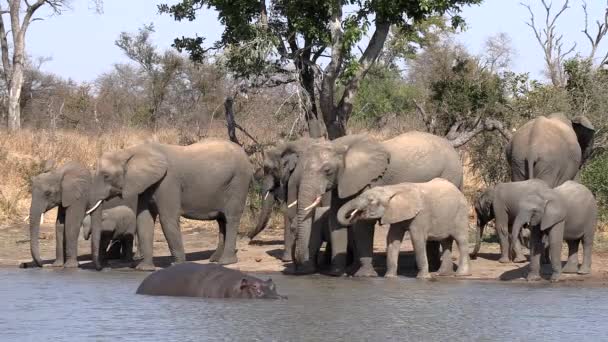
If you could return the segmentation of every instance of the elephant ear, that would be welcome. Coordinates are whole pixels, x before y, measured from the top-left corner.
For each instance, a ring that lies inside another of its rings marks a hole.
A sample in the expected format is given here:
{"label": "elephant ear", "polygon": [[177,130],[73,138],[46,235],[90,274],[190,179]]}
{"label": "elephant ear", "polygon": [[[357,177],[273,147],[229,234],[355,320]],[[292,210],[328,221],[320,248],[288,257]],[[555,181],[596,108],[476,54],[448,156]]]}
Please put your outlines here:
{"label": "elephant ear", "polygon": [[412,219],[422,210],[422,198],[419,191],[414,187],[408,187],[395,193],[389,200],[386,206],[384,214],[381,220],[381,224],[392,224]]}
{"label": "elephant ear", "polygon": [[590,155],[592,151],[595,129],[593,125],[589,119],[582,115],[572,118],[572,124],[573,128],[577,137],[582,154],[582,162],[584,162]]}
{"label": "elephant ear", "polygon": [[289,150],[282,154],[280,161],[280,180],[282,184],[287,184],[288,180],[295,169],[297,165],[298,161],[298,154],[293,151]]}
{"label": "elephant ear", "polygon": [[565,220],[565,216],[566,212],[565,209],[559,200],[555,199],[551,199],[546,202],[544,211],[543,216],[541,220],[541,232],[548,229]]}
{"label": "elephant ear", "polygon": [[88,170],[67,170],[61,179],[61,201],[63,207],[69,207],[80,201],[88,201],[89,191],[91,184],[91,177]]}
{"label": "elephant ear", "polygon": [[346,198],[356,194],[377,179],[381,177],[386,170],[390,161],[390,155],[380,143],[372,141],[368,139],[363,139],[346,148],[344,154],[344,164],[339,173],[338,178],[338,194],[340,198]]}
{"label": "elephant ear", "polygon": [[125,168],[124,185],[122,195],[123,198],[130,198],[142,193],[149,187],[156,183],[163,178],[167,171],[168,167],[168,162],[165,156],[159,151],[152,146],[148,145],[134,151],[131,157],[127,160]]}

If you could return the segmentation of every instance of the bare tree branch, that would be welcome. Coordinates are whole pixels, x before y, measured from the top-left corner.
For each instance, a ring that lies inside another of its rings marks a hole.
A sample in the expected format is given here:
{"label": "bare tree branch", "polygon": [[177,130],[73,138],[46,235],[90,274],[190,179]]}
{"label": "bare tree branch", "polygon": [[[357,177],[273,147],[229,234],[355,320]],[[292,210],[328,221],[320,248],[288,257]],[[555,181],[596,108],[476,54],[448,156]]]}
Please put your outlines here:
{"label": "bare tree branch", "polygon": [[454,124],[450,129],[450,131],[446,137],[452,146],[457,147],[461,147],[477,135],[484,131],[492,131],[497,130],[502,135],[504,139],[509,140],[512,138],[512,134],[504,125],[501,121],[493,118],[488,118],[482,119],[478,118],[473,121],[477,123],[471,128],[464,131],[460,131],[462,127],[466,125],[466,121],[460,121]]}

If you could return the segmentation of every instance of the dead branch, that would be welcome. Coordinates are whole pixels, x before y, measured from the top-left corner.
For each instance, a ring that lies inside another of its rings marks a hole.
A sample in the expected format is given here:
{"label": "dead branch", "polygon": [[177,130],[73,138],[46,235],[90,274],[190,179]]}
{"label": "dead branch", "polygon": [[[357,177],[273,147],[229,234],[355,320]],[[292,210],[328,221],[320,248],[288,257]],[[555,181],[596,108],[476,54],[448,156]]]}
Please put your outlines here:
{"label": "dead branch", "polygon": [[457,122],[451,127],[446,137],[452,146],[456,147],[461,147],[477,135],[484,131],[493,131],[497,130],[503,137],[504,139],[509,140],[512,138],[512,134],[501,121],[493,118],[484,118],[486,119],[477,118],[473,121],[474,125],[468,129],[463,127],[469,126],[471,122],[465,120]]}
{"label": "dead branch", "polygon": [[417,109],[417,111],[420,115],[426,127],[428,133],[435,133],[436,124],[436,120],[435,116],[429,116],[426,112],[424,108],[415,100],[414,99],[414,103]]}

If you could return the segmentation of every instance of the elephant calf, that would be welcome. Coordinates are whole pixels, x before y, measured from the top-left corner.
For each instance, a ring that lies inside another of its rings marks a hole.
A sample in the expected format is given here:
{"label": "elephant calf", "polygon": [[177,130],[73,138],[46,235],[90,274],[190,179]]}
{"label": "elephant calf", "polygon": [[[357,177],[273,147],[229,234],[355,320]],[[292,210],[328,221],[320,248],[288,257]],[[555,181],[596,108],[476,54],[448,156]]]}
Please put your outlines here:
{"label": "elephant calf", "polygon": [[[528,280],[540,280],[540,256],[544,249],[548,248],[553,271],[551,281],[558,281],[562,272],[586,274],[590,273],[593,240],[597,221],[597,203],[592,193],[583,185],[573,181],[567,181],[555,189],[545,189],[523,197],[519,206],[520,210],[513,224],[513,238],[517,237],[524,224],[528,225],[530,229],[530,271],[527,277]],[[561,264],[561,252],[563,240],[567,241],[569,249],[568,261],[562,271]],[[578,246],[582,239],[583,245],[583,252],[584,256],[582,266],[578,269]]]}
{"label": "elephant calf", "polygon": [[[132,209],[126,206],[123,205],[103,210],[102,215],[102,228],[99,254],[104,260],[107,248],[110,242],[119,242],[121,246],[121,259],[128,261],[132,260],[133,241],[136,230],[136,216]],[[87,215],[83,221],[83,235],[85,240],[89,240],[91,233],[91,217]]]}
{"label": "elephant calf", "polygon": [[395,185],[376,187],[365,191],[360,195],[342,206],[338,212],[338,219],[342,225],[350,225],[358,220],[380,220],[382,224],[391,224],[387,239],[387,271],[384,277],[395,277],[397,273],[399,250],[405,231],[409,230],[415,253],[418,270],[418,278],[430,278],[426,249],[427,240],[440,241],[443,249],[442,259],[439,274],[444,275],[451,274],[453,270],[451,255],[452,244],[455,239],[460,253],[458,268],[456,274],[461,276],[470,275],[470,270],[468,248],[468,205],[464,196],[456,186],[447,180],[436,178],[426,183],[403,183]]}
{"label": "elephant calf", "polygon": [[247,274],[218,265],[212,264],[205,265],[193,263],[181,263],[155,272],[146,277],[137,290],[137,294],[160,296],[173,296],[219,298],[278,299],[287,298],[277,294],[274,282],[270,279],[265,281]]}

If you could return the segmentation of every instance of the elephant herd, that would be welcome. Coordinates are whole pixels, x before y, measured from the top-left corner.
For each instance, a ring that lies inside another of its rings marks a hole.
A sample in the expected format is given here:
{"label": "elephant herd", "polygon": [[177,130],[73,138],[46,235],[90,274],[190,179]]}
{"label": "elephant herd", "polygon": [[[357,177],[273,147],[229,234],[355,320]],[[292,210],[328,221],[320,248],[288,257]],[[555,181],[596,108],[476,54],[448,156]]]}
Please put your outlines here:
{"label": "elephant herd", "polygon": [[[331,141],[307,138],[280,143],[264,155],[262,188],[262,209],[255,227],[247,237],[251,240],[266,227],[275,203],[281,204],[284,218],[284,261],[293,261],[297,275],[320,271],[331,275],[378,276],[372,261],[375,223],[390,224],[387,240],[387,277],[396,276],[400,245],[407,230],[414,249],[419,278],[430,278],[429,269],[438,266],[440,274],[453,274],[451,250],[454,240],[460,253],[456,275],[469,275],[468,228],[469,205],[463,194],[463,168],[459,154],[446,139],[427,133],[412,131],[384,141],[376,141],[366,134],[348,135]],[[85,238],[91,238],[92,260],[97,269],[103,268],[109,243],[124,258],[131,259],[133,240],[136,236],[141,260],[135,267],[139,270],[153,270],[153,230],[158,217],[175,263],[186,261],[179,224],[180,217],[198,220],[217,220],[219,227],[218,246],[209,260],[221,264],[237,263],[237,233],[253,174],[253,168],[241,147],[229,141],[206,139],[189,146],[176,146],[157,143],[147,143],[102,155],[93,174],[79,163],[70,162],[34,177],[30,215],[31,250],[34,264],[41,267],[38,244],[41,213],[58,206],[55,266],[76,267],[78,234],[83,226]],[[545,256],[553,265],[553,279],[557,280],[561,271],[560,250],[565,238],[571,253],[563,272],[589,273],[592,241],[598,209],[593,196],[584,186],[572,181],[592,151],[594,128],[584,116],[570,119],[559,113],[531,120],[516,132],[506,150],[512,181],[484,191],[475,201],[478,224],[476,247],[470,257],[476,257],[485,224],[495,218],[501,250],[500,262],[525,262],[520,241],[530,240],[530,280],[537,278],[541,254],[547,250]],[[582,240],[585,259],[580,269],[575,255]],[[326,247],[323,259],[319,250],[325,240]]]}

